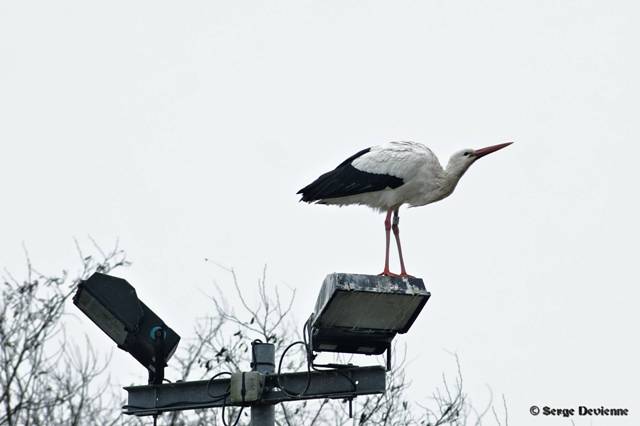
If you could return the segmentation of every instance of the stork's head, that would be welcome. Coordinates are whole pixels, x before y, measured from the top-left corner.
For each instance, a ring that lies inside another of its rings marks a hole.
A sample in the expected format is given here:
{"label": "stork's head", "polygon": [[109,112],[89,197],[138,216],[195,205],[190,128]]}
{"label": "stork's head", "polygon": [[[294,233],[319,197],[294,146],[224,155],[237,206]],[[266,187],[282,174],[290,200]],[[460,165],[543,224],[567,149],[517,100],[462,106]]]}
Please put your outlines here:
{"label": "stork's head", "polygon": [[456,176],[461,177],[471,165],[477,160],[491,153],[501,149],[513,143],[512,141],[507,143],[499,144],[475,150],[473,149],[466,149],[459,151],[452,155],[447,166],[447,172]]}

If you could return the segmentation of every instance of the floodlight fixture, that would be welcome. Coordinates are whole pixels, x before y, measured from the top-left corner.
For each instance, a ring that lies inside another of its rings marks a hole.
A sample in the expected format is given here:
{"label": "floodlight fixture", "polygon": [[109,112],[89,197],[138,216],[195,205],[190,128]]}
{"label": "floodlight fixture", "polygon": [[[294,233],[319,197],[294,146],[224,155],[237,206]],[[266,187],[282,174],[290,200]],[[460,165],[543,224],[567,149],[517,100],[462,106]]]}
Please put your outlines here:
{"label": "floodlight fixture", "polygon": [[312,350],[318,352],[328,351],[374,355],[380,354],[389,349],[393,339],[398,333],[402,334],[407,332],[430,297],[422,279],[411,277],[396,277],[335,273],[327,276],[324,281],[310,323],[309,332]]}
{"label": "floodlight fixture", "polygon": [[115,342],[119,348],[129,353],[149,371],[149,384],[161,384],[164,378],[164,368],[178,346],[180,336],[164,323],[154,312],[138,299],[135,289],[126,280],[101,273],[95,273],[79,284],[72,302]]}

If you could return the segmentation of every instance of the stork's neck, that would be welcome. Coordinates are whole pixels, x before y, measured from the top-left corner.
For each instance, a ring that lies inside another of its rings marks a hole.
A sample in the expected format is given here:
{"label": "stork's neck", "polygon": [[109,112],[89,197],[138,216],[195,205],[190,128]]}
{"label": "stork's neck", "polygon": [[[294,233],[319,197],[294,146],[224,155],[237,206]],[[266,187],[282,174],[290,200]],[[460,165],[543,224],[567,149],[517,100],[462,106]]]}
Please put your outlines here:
{"label": "stork's neck", "polygon": [[447,196],[452,193],[461,178],[467,170],[470,164],[463,164],[450,161],[447,166],[443,173],[441,184],[442,190]]}

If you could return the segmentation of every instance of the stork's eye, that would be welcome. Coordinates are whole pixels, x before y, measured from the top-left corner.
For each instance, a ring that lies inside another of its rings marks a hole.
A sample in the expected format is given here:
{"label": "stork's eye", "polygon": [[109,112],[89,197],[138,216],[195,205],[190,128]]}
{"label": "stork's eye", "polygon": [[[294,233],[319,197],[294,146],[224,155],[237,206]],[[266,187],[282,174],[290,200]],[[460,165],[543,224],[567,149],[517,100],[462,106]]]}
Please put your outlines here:
{"label": "stork's eye", "polygon": [[470,153],[472,152],[466,151],[462,154],[465,156],[468,156],[472,154]]}

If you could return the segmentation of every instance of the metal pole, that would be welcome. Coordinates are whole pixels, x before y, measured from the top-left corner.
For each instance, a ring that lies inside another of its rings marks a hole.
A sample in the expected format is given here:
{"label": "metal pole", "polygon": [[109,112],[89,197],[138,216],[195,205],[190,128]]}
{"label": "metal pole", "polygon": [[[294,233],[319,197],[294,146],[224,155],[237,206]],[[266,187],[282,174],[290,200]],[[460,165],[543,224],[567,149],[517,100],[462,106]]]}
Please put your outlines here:
{"label": "metal pole", "polygon": [[[275,348],[273,344],[252,342],[252,370],[267,374],[275,371]],[[251,405],[251,426],[275,426],[274,405]]]}
{"label": "metal pole", "polygon": [[164,357],[164,343],[165,331],[161,327],[157,326],[152,329],[154,342],[154,356],[153,363],[154,371],[149,370],[149,384],[159,385],[163,383],[164,377],[164,369],[166,365]]}

